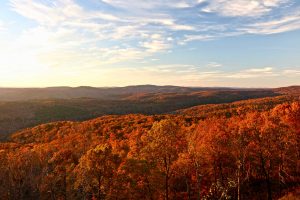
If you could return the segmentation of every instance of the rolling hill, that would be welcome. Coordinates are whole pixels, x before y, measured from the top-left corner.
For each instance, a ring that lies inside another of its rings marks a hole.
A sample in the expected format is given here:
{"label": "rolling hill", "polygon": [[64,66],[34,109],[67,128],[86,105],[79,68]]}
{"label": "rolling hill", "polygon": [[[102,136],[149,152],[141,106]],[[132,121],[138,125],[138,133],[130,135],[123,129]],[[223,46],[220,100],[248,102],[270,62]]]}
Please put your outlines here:
{"label": "rolling hill", "polygon": [[[99,88],[85,87],[71,88],[67,87],[49,88],[15,89],[4,88],[0,89],[0,135],[4,137],[9,134],[24,128],[32,127],[39,124],[64,120],[81,121],[105,115],[124,114],[138,113],[139,114],[151,114],[174,113],[178,110],[200,105],[229,103],[237,101],[244,100],[268,97],[285,96],[291,94],[298,94],[294,91],[299,91],[299,87],[293,87],[292,91],[287,88],[283,89],[251,89],[217,88],[194,88],[171,86],[162,86],[145,85],[141,86],[132,86],[116,88]],[[288,97],[273,99],[279,103],[285,101]],[[207,112],[207,108],[212,106],[201,106],[201,112]],[[190,109],[195,110],[195,108]]]}
{"label": "rolling hill", "polygon": [[275,93],[272,89],[245,89],[223,88],[219,87],[214,88],[200,87],[190,87],[168,86],[144,85],[136,85],[138,86],[115,87],[105,87],[99,88],[84,86],[72,88],[73,87],[60,87],[38,88],[0,88],[0,101],[21,101],[34,100],[57,99],[87,98],[91,98],[105,100],[118,100],[130,98],[137,98],[141,99],[141,94],[155,95],[156,94],[164,94],[168,93],[173,94],[191,94],[195,92],[213,92],[235,92],[233,91],[242,92],[249,92],[262,93],[269,96]]}

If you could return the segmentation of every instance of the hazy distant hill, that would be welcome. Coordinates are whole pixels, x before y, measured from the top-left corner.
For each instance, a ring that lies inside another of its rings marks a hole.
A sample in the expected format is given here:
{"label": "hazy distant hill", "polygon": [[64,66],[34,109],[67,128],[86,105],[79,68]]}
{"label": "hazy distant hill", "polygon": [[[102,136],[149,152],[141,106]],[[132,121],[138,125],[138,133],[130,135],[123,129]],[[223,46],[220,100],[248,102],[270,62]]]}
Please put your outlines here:
{"label": "hazy distant hill", "polygon": [[171,86],[162,86],[146,85],[141,86],[116,87],[106,88],[99,88],[89,87],[85,86],[72,88],[73,87],[61,87],[39,88],[0,88],[0,100],[5,101],[14,101],[39,99],[60,99],[81,98],[85,97],[86,98],[109,99],[121,99],[124,95],[128,96],[141,93],[155,93],[178,92],[182,93],[185,92],[198,91],[203,89],[190,88]]}
{"label": "hazy distant hill", "polygon": [[[170,86],[162,86],[145,85],[141,86],[132,86],[116,88],[103,88],[81,87],[76,88],[62,87],[38,89],[0,89],[0,134],[4,135],[25,128],[49,122],[64,120],[85,120],[109,114],[128,114],[132,113],[153,114],[171,113],[177,110],[199,105],[212,104],[228,103],[241,100],[278,96],[282,90],[278,91],[271,89],[242,89],[220,88],[194,88]],[[294,87],[293,91],[297,90]]]}
{"label": "hazy distant hill", "polygon": [[274,89],[274,91],[282,94],[296,95],[300,95],[300,86],[291,86],[287,87],[283,87]]}
{"label": "hazy distant hill", "polygon": [[[140,96],[146,94],[176,93],[183,94],[189,94],[195,92],[212,91],[216,92],[225,91],[240,91],[243,89],[221,88],[190,87],[166,86],[144,85],[138,86],[116,87],[105,87],[101,88],[89,87],[85,86],[72,88],[73,87],[60,87],[38,88],[0,88],[0,101],[17,101],[43,99],[59,99],[82,98],[93,98],[105,100],[119,100],[125,98],[125,99],[133,97]],[[271,90],[258,90],[263,91],[270,95],[274,92]],[[243,91],[252,91],[255,89],[246,89]]]}

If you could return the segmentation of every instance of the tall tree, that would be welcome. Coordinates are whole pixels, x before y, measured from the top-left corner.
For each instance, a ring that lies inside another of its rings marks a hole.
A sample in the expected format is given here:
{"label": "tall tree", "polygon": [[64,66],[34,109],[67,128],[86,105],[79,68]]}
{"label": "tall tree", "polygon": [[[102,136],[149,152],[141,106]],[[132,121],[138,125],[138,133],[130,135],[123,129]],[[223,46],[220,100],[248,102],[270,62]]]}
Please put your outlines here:
{"label": "tall tree", "polygon": [[144,139],[145,145],[142,152],[146,160],[153,161],[162,172],[163,172],[165,181],[164,182],[164,199],[169,200],[170,197],[169,190],[170,185],[169,184],[172,173],[172,165],[177,158],[179,153],[184,146],[184,141],[178,125],[171,120],[167,119],[159,122],[154,122],[153,126],[149,132],[145,134]]}
{"label": "tall tree", "polygon": [[78,165],[76,169],[77,178],[76,185],[78,188],[82,188],[85,194],[89,194],[93,197],[97,198],[99,200],[104,199],[109,192],[111,184],[112,184],[112,180],[116,174],[116,170],[120,163],[120,159],[118,154],[113,153],[111,145],[106,144],[101,144],[90,150],[81,158]]}

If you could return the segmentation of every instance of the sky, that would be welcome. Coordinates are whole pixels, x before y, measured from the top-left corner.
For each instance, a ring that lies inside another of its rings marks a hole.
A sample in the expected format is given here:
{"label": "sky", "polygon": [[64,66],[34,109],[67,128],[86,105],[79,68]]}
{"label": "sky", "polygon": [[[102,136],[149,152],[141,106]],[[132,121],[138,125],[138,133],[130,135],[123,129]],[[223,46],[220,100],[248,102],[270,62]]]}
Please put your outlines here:
{"label": "sky", "polygon": [[60,86],[118,86],[148,84],[188,86],[257,87],[276,87],[292,85],[300,85],[300,0],[0,0],[0,87],[37,87]]}

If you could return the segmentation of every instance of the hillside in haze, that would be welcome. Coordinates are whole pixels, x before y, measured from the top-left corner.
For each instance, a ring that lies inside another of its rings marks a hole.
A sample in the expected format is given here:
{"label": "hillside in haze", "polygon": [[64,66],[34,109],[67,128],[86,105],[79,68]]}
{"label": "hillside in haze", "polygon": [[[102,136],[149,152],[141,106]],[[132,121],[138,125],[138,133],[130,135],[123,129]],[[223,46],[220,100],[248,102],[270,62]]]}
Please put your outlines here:
{"label": "hillside in haze", "polygon": [[[245,96],[245,98],[254,97],[260,97],[275,96],[281,94],[300,94],[300,86],[292,86],[288,87],[263,89],[253,88],[239,88],[205,87],[191,87],[169,86],[143,85],[136,85],[138,86],[115,87],[104,87],[100,88],[84,86],[78,87],[60,87],[38,88],[0,88],[0,101],[21,101],[36,100],[59,99],[64,99],[85,98],[105,100],[129,100],[127,99],[146,100],[162,99],[165,97],[174,97],[182,95],[194,95],[211,96],[218,95],[218,99],[221,96],[232,95],[235,91],[237,95]],[[248,93],[250,97],[246,97]]]}
{"label": "hillside in haze", "polygon": [[[60,87],[38,88],[0,88],[0,101],[18,101],[52,99],[60,99],[83,98],[92,98],[104,100],[118,100],[134,98],[142,99],[143,95],[150,97],[154,96],[158,94],[164,94],[168,93],[175,94],[192,94],[195,92],[205,92],[212,91],[210,92],[233,91],[240,91],[243,89],[223,88],[187,87],[169,86],[142,85],[138,86],[116,87],[98,88],[85,86],[72,88],[73,87]],[[261,90],[261,89],[257,91],[263,92],[267,95],[271,95],[274,91],[270,89]],[[244,91],[253,91],[256,89],[244,89]]]}
{"label": "hillside in haze", "polygon": [[0,89],[0,135],[4,135],[9,134],[21,129],[49,122],[64,120],[73,120],[80,121],[111,114],[129,114],[133,113],[148,114],[158,114],[175,112],[177,110],[199,105],[227,103],[241,100],[279,96],[282,94],[272,89],[243,89],[221,88],[194,88],[170,86],[157,86],[148,85],[144,86],[133,86],[118,88],[93,88],[89,87],[69,88],[64,87],[56,88],[34,89]]}

